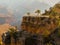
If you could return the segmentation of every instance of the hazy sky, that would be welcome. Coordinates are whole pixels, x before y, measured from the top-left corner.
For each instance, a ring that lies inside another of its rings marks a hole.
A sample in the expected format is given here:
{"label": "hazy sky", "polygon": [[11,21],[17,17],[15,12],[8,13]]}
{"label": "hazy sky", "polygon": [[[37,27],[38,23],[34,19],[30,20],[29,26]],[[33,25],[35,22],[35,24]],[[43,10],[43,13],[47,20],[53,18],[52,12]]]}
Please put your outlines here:
{"label": "hazy sky", "polygon": [[27,2],[28,3],[35,1],[43,2],[49,4],[51,6],[52,6],[56,3],[60,1],[60,0],[0,0],[0,5],[3,4],[3,5],[7,5],[11,6],[11,7],[16,5],[20,5]]}

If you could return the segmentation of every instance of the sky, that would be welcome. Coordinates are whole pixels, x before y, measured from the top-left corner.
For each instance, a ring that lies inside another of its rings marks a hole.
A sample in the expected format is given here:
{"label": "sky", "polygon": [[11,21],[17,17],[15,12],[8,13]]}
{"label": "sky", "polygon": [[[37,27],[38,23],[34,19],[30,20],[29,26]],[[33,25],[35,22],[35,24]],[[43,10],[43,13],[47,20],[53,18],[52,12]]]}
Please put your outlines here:
{"label": "sky", "polygon": [[34,2],[35,1],[37,1],[41,3],[45,3],[52,7],[53,6],[60,1],[60,0],[0,0],[0,8],[2,4],[2,7],[5,6],[9,9],[14,9],[19,6],[25,8],[27,7],[25,5],[29,4],[30,2],[30,4]]}
{"label": "sky", "polygon": [[49,4],[51,6],[52,6],[58,2],[60,1],[60,0],[0,0],[0,5],[3,4],[4,6],[8,6],[9,8],[14,6],[17,5],[22,5],[24,3],[28,2],[28,3],[36,1],[43,2]]}

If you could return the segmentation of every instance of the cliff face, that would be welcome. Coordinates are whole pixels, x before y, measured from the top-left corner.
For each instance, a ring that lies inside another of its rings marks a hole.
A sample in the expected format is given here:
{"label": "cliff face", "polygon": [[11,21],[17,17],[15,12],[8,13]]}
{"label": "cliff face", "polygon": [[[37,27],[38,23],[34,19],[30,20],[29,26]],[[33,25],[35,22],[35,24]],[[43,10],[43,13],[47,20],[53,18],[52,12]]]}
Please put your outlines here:
{"label": "cliff face", "polygon": [[46,17],[42,16],[44,17],[40,16],[42,17],[29,16],[24,16],[22,21],[21,28],[23,30],[25,30],[31,33],[34,33],[44,35],[44,34],[49,35],[53,30],[54,32],[54,28],[55,29],[57,25],[56,24],[56,20],[54,18]]}
{"label": "cliff face", "polygon": [[[25,30],[31,33],[37,33],[37,34],[41,34],[41,35],[49,35],[50,33],[53,32],[55,28],[57,27],[57,20],[55,16],[59,17],[60,14],[60,4],[56,4],[54,7],[51,7],[49,11],[45,10],[45,13],[44,14],[42,14],[43,17],[39,17],[39,16],[36,17],[36,16],[24,16],[22,20],[21,28],[22,30]],[[45,16],[49,16],[49,17],[45,17]],[[44,15],[46,15],[44,16]],[[57,15],[58,15],[58,16]],[[51,16],[51,17],[50,17]],[[53,17],[52,17],[53,16]]]}

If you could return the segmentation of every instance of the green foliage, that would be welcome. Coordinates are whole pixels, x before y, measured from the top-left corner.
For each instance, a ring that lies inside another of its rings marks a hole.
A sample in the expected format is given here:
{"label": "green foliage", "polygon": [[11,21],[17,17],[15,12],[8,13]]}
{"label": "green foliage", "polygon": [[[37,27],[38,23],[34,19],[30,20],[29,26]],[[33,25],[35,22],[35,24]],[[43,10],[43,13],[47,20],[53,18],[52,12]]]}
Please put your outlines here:
{"label": "green foliage", "polygon": [[40,10],[36,10],[35,13],[40,13]]}
{"label": "green foliage", "polygon": [[37,10],[34,12],[38,14],[36,15],[39,15],[41,11],[40,10]]}
{"label": "green foliage", "polygon": [[30,15],[30,12],[27,12],[27,15]]}

